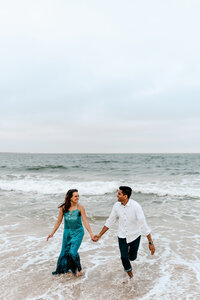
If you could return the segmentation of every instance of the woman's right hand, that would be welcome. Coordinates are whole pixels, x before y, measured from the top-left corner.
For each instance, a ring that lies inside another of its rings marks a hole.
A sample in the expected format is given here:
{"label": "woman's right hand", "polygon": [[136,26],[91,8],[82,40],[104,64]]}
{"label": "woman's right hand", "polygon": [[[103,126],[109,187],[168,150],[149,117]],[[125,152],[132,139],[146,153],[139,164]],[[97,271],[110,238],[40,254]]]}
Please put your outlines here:
{"label": "woman's right hand", "polygon": [[47,241],[48,241],[49,238],[53,237],[53,234],[50,234],[47,238],[46,242]]}

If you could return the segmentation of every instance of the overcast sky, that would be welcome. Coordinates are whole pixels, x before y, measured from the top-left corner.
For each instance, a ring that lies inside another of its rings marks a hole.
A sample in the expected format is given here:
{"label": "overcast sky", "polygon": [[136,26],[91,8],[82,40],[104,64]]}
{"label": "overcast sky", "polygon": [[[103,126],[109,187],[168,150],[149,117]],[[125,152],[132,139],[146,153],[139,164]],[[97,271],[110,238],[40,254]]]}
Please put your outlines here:
{"label": "overcast sky", "polygon": [[63,153],[120,152],[200,152],[200,41],[199,37],[200,23],[200,0],[166,0],[136,0],[124,1],[110,0],[92,1],[26,0],[1,1],[0,17],[0,152],[50,152]]}

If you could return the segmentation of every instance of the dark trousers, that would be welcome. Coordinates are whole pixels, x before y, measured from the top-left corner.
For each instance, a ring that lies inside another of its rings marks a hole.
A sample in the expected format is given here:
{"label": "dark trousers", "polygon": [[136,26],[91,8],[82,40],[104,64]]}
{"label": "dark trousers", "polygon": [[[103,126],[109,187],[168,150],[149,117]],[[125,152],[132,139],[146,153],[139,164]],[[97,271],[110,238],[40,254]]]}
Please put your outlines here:
{"label": "dark trousers", "polygon": [[118,237],[119,248],[120,250],[122,263],[125,271],[128,272],[132,270],[132,269],[131,265],[130,260],[133,261],[137,258],[137,254],[140,242],[141,237],[140,235],[137,239],[129,243],[127,243],[126,238],[120,238]]}

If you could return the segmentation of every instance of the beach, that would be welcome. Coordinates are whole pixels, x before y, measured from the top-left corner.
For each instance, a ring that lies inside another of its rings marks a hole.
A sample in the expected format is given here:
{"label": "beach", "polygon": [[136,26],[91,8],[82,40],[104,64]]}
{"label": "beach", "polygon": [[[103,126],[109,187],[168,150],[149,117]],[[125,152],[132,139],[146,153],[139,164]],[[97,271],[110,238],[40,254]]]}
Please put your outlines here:
{"label": "beach", "polygon": [[[200,237],[199,233],[200,215],[200,169],[199,164],[200,154],[36,154],[0,153],[0,268],[1,274],[0,299],[12,300],[23,299],[78,299],[82,300],[103,299],[154,299],[200,299]],[[150,253],[146,237],[142,236],[137,260],[132,263],[134,276],[131,281],[124,271],[121,263],[117,237],[117,223],[96,243],[92,242],[86,229],[83,241],[79,250],[84,276],[76,278],[72,273],[54,276],[50,273],[55,270],[62,243],[63,222],[52,239],[47,242],[46,237],[51,233],[59,212],[58,206],[64,201],[66,191],[71,188],[78,188],[80,196],[80,202],[85,208],[88,219],[94,234],[99,233],[111,211],[113,205],[117,200],[117,190],[120,185],[130,185],[133,190],[132,198],[140,203],[144,211],[147,222],[152,231],[152,237],[157,251],[153,257]]]}

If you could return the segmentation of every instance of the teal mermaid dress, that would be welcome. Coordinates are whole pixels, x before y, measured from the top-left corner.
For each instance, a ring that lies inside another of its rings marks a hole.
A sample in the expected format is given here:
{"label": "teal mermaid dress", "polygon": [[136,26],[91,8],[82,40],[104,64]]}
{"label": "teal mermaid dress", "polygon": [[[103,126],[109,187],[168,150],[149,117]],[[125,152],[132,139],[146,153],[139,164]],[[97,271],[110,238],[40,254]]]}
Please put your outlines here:
{"label": "teal mermaid dress", "polygon": [[75,275],[77,271],[81,271],[82,267],[81,268],[80,258],[78,252],[78,250],[81,244],[84,235],[84,231],[81,218],[81,215],[78,209],[71,211],[67,211],[64,215],[64,225],[63,240],[62,245],[61,252],[58,259],[56,271],[52,272],[53,275],[65,273],[69,272],[71,270]]}

